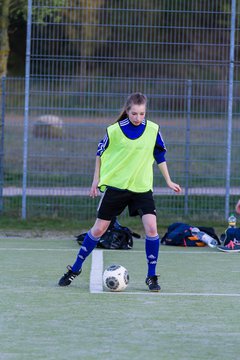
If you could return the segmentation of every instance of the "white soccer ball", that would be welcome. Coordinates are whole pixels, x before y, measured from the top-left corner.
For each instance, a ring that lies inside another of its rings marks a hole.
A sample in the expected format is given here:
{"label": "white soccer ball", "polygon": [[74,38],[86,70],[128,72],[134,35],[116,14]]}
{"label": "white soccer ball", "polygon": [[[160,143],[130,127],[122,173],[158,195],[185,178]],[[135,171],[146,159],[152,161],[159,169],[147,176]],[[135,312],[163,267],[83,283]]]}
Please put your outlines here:
{"label": "white soccer ball", "polygon": [[121,265],[114,264],[105,269],[105,270],[103,274],[103,283],[106,289],[117,292],[122,291],[128,286],[129,280],[129,274],[126,268]]}

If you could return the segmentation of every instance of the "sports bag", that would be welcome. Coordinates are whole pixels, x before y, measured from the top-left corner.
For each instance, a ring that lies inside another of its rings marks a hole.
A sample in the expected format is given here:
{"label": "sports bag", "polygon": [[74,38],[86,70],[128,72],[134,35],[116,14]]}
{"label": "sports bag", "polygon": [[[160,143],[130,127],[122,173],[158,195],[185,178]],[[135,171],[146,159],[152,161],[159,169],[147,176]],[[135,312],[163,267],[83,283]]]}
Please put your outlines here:
{"label": "sports bag", "polygon": [[[203,241],[199,240],[197,236],[192,234],[192,233],[191,229],[195,227],[185,223],[173,223],[168,227],[167,231],[161,240],[161,243],[165,245],[176,246],[181,246],[190,247],[197,246],[201,247],[206,245]],[[205,227],[197,226],[200,231],[204,232],[213,238],[220,244],[220,243],[219,239],[214,230],[212,227]]]}
{"label": "sports bag", "polygon": [[[97,247],[100,248],[108,249],[112,249],[116,250],[117,249],[128,250],[132,248],[133,246],[133,237],[138,238],[142,237],[128,228],[121,225],[120,224],[116,218],[114,218],[111,222],[107,230],[101,237],[98,243]],[[87,233],[83,233],[81,234],[76,236],[76,240],[81,246],[83,241],[86,234]]]}

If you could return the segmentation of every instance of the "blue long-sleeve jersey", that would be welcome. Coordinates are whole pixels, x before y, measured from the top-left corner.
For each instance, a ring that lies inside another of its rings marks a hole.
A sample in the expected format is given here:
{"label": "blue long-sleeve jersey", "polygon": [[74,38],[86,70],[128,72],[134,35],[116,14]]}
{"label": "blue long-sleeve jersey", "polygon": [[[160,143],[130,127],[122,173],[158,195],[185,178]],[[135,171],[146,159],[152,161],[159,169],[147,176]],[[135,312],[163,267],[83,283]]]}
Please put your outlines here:
{"label": "blue long-sleeve jersey", "polygon": [[[119,123],[124,135],[133,140],[141,136],[143,133],[145,129],[146,125],[146,121],[144,120],[140,125],[136,126],[131,123],[128,118],[127,119],[121,120]],[[159,164],[165,161],[165,157],[166,149],[162,136],[159,129],[159,131],[156,140],[154,151],[154,155],[155,161]],[[109,144],[109,140],[107,132],[104,137],[99,143],[98,145],[97,156],[101,156],[108,146]]]}

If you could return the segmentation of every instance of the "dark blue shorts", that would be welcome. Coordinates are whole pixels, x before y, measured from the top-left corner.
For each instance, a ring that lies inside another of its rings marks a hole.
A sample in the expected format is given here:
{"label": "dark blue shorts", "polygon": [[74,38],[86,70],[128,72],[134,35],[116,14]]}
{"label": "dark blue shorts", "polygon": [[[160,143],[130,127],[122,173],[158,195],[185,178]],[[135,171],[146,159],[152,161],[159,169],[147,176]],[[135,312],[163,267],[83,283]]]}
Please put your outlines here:
{"label": "dark blue shorts", "polygon": [[127,206],[128,208],[130,216],[142,216],[146,214],[152,214],[156,215],[156,210],[152,190],[142,193],[138,193],[132,192],[128,190],[121,190],[113,188],[108,187],[104,193],[100,201],[97,211],[97,218],[105,220],[110,220],[115,217],[120,215]]}

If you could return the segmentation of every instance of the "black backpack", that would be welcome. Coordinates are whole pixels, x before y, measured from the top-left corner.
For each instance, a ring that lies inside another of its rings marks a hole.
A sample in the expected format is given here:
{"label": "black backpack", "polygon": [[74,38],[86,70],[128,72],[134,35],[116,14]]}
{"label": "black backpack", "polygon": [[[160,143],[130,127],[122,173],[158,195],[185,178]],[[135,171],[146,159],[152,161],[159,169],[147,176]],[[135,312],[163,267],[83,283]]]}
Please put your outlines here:
{"label": "black backpack", "polygon": [[[196,226],[192,226],[188,224],[180,223],[173,223],[168,227],[167,231],[161,240],[161,243],[165,245],[193,247],[194,246],[205,246],[206,244],[193,235],[191,229]],[[212,227],[207,227],[197,226],[199,230],[204,232],[216,240],[217,240],[218,244],[220,244],[220,243],[219,239],[214,230]]]}
{"label": "black backpack", "polygon": [[[121,226],[115,217],[111,222],[107,230],[101,237],[99,241],[97,246],[98,248],[109,249],[117,249],[128,250],[132,248],[133,246],[133,237],[138,238],[142,237],[140,235],[132,231],[127,227]],[[81,246],[83,241],[86,234],[87,233],[83,233],[81,234],[76,236],[76,240]]]}

